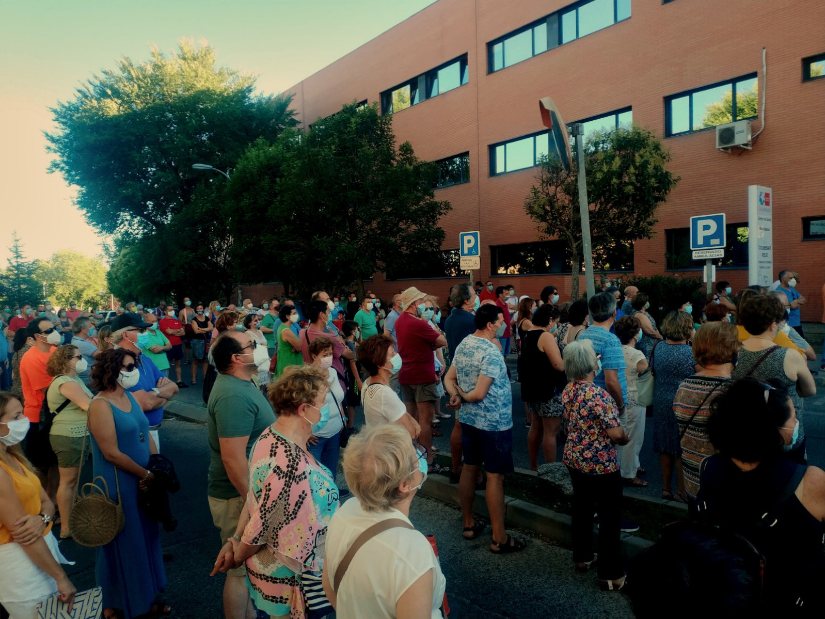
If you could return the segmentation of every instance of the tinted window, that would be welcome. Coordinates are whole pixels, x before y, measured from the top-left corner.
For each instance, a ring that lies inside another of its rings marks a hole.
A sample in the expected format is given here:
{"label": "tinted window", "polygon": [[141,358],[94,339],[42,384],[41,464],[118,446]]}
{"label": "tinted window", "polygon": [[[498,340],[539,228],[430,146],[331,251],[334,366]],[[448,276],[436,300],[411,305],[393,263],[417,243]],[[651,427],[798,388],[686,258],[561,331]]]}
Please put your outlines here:
{"label": "tinted window", "polygon": [[454,89],[468,82],[469,71],[467,61],[467,54],[459,58],[411,79],[407,82],[381,93],[382,110],[383,114],[397,112]]}
{"label": "tinted window", "polygon": [[540,158],[549,154],[549,141],[548,132],[544,132],[511,140],[490,147],[490,175],[495,175],[533,167],[539,164]]}
{"label": "tinted window", "polygon": [[613,0],[594,0],[590,2],[582,5],[578,10],[578,36],[581,37],[609,26],[615,23],[614,18],[614,11]]}
{"label": "tinted window", "polygon": [[435,187],[442,188],[450,186],[469,182],[469,153],[462,154],[440,160],[435,162],[438,174]]}
{"label": "tinted window", "polygon": [[666,126],[666,136],[698,130],[748,118],[755,118],[758,114],[758,82],[755,74],[734,80],[697,89],[665,98]]}
{"label": "tinted window", "polygon": [[821,54],[803,59],[802,63],[803,67],[803,81],[811,80],[825,77],[825,54]]}

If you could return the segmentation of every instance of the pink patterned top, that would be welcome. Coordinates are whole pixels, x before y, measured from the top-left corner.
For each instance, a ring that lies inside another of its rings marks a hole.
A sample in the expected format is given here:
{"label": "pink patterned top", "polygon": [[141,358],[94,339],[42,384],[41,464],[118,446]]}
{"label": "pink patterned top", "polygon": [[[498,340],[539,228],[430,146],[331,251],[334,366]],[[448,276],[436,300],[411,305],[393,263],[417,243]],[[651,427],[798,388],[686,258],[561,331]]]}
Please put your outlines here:
{"label": "pink patterned top", "polygon": [[294,618],[305,618],[306,610],[300,585],[302,572],[321,573],[323,566],[326,533],[329,522],[339,505],[339,493],[333,475],[304,450],[274,430],[270,426],[260,436],[250,452],[249,492],[247,501],[252,516],[242,535],[243,543],[263,546],[256,554],[247,559],[246,564],[250,594],[257,608],[271,615],[289,615]]}

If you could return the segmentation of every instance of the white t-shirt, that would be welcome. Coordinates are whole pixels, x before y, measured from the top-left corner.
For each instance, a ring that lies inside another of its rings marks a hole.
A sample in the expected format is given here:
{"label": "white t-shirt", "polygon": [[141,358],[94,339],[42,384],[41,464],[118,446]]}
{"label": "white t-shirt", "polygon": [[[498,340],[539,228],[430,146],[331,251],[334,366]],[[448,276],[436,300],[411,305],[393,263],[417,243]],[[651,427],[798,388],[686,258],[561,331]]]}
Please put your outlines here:
{"label": "white t-shirt", "polygon": [[637,381],[638,375],[637,366],[640,361],[645,360],[645,355],[639,350],[634,347],[627,345],[623,345],[622,349],[625,361],[625,371],[629,403],[636,406],[637,398]]}
{"label": "white t-shirt", "polygon": [[[432,619],[440,619],[446,580],[429,542],[420,531],[398,527],[384,531],[366,542],[354,556],[337,591],[336,615],[338,619],[379,619],[396,617],[396,605],[398,600],[409,587],[429,570],[433,570]],[[359,535],[369,527],[383,520],[393,518],[409,521],[399,510],[391,509],[386,512],[365,512],[356,497],[346,501],[333,517],[327,530],[325,568],[332,584],[338,564]]]}
{"label": "white t-shirt", "polygon": [[406,407],[395,392],[389,387],[380,383],[371,383],[368,379],[362,387],[361,398],[367,427],[389,423],[393,423],[401,419],[406,412]]}
{"label": "white t-shirt", "polygon": [[321,430],[313,434],[320,438],[329,438],[335,435],[341,431],[344,425],[342,417],[343,411],[338,407],[343,406],[344,393],[341,387],[336,370],[333,368],[328,368],[328,385],[329,389],[326,396],[325,404],[329,406],[330,415],[328,420]]}

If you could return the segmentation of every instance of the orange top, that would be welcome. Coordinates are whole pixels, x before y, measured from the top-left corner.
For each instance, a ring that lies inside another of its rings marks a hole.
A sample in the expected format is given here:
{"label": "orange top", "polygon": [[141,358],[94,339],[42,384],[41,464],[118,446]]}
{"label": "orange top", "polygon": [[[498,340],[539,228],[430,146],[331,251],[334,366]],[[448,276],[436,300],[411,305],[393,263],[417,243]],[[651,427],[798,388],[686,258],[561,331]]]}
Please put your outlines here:
{"label": "orange top", "polygon": [[[786,334],[779,331],[772,342],[781,347],[793,349],[799,352],[804,356],[805,354],[805,350],[796,345]],[[741,325],[737,325],[738,337],[739,341],[743,342],[753,336]]]}
{"label": "orange top", "polygon": [[[36,475],[20,462],[20,466],[23,470],[22,474],[12,466],[0,459],[0,466],[11,478],[15,492],[23,507],[26,514],[31,515],[36,515],[42,512],[41,493],[42,486]],[[12,543],[11,532],[0,522],[0,544]],[[51,523],[44,529],[43,536],[50,531]]]}
{"label": "orange top", "polygon": [[40,412],[45,394],[45,389],[50,385],[52,378],[46,371],[46,366],[50,357],[56,349],[52,348],[47,352],[42,352],[35,345],[23,355],[20,364],[20,373],[24,402],[24,413],[32,423],[38,423],[40,419]]}

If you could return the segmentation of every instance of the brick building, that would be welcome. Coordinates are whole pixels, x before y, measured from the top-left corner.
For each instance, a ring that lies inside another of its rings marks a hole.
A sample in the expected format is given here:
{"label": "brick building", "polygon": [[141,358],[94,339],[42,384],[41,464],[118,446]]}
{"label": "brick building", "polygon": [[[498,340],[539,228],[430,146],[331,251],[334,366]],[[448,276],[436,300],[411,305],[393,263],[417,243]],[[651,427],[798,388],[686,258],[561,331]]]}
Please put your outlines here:
{"label": "brick building", "polygon": [[[570,278],[559,241],[539,241],[535,225],[524,212],[523,202],[536,177],[535,161],[547,148],[548,136],[541,123],[537,100],[552,96],[567,122],[586,121],[585,131],[632,122],[657,134],[672,154],[671,170],[682,180],[659,211],[655,236],[610,255],[611,275],[668,273],[701,276],[687,249],[689,216],[725,211],[728,224],[728,251],[716,277],[731,281],[735,290],[747,284],[747,185],[758,184],[774,188],[774,267],[798,270],[800,291],[810,299],[802,319],[816,322],[822,313],[820,290],[825,279],[825,151],[819,141],[825,133],[825,55],[825,3],[820,0],[726,0],[586,0],[572,4],[567,0],[440,0],[289,89],[298,118],[305,126],[353,101],[378,104],[383,113],[391,113],[398,142],[410,140],[418,157],[439,162],[443,172],[437,198],[450,201],[454,209],[439,222],[445,231],[444,256],[455,258],[460,230],[481,231],[482,267],[472,278],[515,285],[519,294],[535,294],[549,282],[570,293]],[[457,280],[444,273],[416,273],[413,266],[408,273],[377,275],[369,287],[384,297],[411,284],[445,298],[450,285]],[[716,123],[751,118],[754,134],[763,128],[751,149],[716,150]],[[757,106],[765,83],[766,119]],[[765,47],[767,72],[763,71],[763,51]]]}

